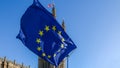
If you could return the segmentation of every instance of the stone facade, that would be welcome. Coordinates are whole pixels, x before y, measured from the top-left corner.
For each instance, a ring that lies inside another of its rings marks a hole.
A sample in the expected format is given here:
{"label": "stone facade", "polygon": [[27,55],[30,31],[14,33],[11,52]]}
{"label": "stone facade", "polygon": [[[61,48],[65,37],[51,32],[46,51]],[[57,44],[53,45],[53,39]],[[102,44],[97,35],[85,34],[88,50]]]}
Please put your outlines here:
{"label": "stone facade", "polygon": [[7,60],[5,56],[4,58],[0,58],[0,68],[30,68],[30,66],[25,66],[22,64],[17,64],[14,59],[14,61]]}
{"label": "stone facade", "polygon": [[[39,57],[38,60],[38,68],[56,68],[56,67],[45,61]],[[64,59],[58,67],[59,68],[65,68],[65,61]]]}

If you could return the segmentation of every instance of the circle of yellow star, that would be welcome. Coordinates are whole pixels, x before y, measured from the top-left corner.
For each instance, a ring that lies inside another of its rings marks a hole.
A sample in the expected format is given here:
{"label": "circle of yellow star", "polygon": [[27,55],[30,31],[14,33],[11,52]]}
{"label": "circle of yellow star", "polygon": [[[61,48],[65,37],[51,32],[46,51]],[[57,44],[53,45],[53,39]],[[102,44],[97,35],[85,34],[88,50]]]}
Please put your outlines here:
{"label": "circle of yellow star", "polygon": [[47,31],[51,30],[49,28],[49,26],[45,26],[45,30]]}
{"label": "circle of yellow star", "polygon": [[56,54],[52,55],[55,57],[56,57]]}
{"label": "circle of yellow star", "polygon": [[64,48],[64,44],[61,44],[61,48]]}
{"label": "circle of yellow star", "polygon": [[41,47],[37,47],[37,50],[40,51],[41,51]]}
{"label": "circle of yellow star", "polygon": [[60,52],[61,50],[60,49],[56,52]]}
{"label": "circle of yellow star", "polygon": [[64,40],[66,39],[62,38],[62,42],[66,41]]}
{"label": "circle of yellow star", "polygon": [[44,53],[42,53],[42,56],[45,57],[47,55]]}
{"label": "circle of yellow star", "polygon": [[39,35],[42,36],[43,36],[43,31],[39,31]]}
{"label": "circle of yellow star", "polygon": [[48,54],[48,58],[51,58],[50,54],[49,56]]}
{"label": "circle of yellow star", "polygon": [[37,38],[36,41],[39,45],[41,41],[40,38]]}
{"label": "circle of yellow star", "polygon": [[55,31],[56,30],[56,26],[54,26],[51,28]]}
{"label": "circle of yellow star", "polygon": [[58,31],[58,33],[60,36],[62,32],[60,31]]}

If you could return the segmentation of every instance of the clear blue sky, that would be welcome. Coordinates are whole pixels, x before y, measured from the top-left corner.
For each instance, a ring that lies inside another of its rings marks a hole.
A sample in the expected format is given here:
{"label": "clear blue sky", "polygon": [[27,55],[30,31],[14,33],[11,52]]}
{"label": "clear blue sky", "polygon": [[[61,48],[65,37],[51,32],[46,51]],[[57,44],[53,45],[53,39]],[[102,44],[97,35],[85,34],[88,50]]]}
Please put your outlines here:
{"label": "clear blue sky", "polygon": [[[72,53],[69,59],[69,68],[120,68],[120,0],[54,0],[55,4],[56,4],[57,14],[57,19],[61,24],[63,18],[65,19],[66,27],[67,32],[72,39],[74,41],[78,48]],[[27,8],[29,6],[32,4],[32,0],[0,0],[0,57],[8,56],[7,57],[8,59],[13,60],[15,59],[18,63],[22,63],[22,62],[26,65],[31,65],[32,68],[37,68],[37,56],[29,50],[22,44],[20,40],[16,39],[16,35],[18,34],[20,26],[20,18]],[[47,4],[51,3],[53,1],[51,0],[39,0],[44,6],[45,7],[50,11],[52,9],[48,8],[47,8]]]}

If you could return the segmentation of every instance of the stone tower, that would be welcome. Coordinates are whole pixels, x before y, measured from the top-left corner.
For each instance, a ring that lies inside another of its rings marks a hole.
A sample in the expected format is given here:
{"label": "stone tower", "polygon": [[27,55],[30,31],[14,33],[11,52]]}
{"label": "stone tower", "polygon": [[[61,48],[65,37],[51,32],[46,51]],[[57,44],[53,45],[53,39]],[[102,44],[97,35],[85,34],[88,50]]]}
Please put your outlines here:
{"label": "stone tower", "polygon": [[[40,58],[39,56],[38,59],[38,68],[55,68],[55,66],[54,66]],[[52,13],[54,17],[55,19],[56,17],[56,12],[55,5],[53,3]],[[58,68],[65,68],[65,60],[63,60],[59,66]],[[63,19],[62,26],[64,29],[65,31],[65,24]]]}

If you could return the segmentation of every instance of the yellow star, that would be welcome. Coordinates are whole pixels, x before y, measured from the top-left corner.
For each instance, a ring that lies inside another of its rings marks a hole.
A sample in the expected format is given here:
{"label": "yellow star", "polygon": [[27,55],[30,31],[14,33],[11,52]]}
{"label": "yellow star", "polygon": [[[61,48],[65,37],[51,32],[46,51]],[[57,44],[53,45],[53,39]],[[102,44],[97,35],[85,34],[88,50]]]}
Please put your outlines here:
{"label": "yellow star", "polygon": [[45,26],[45,30],[47,31],[51,30],[49,28],[49,26]]}
{"label": "yellow star", "polygon": [[60,36],[62,32],[60,31],[58,31],[58,33]]}
{"label": "yellow star", "polygon": [[45,57],[47,55],[44,53],[42,53],[42,56]]}
{"label": "yellow star", "polygon": [[61,44],[61,48],[64,48],[64,44]]}
{"label": "yellow star", "polygon": [[48,54],[48,58],[51,58],[50,54],[49,56]]}
{"label": "yellow star", "polygon": [[54,26],[51,28],[55,31],[56,30],[56,26]]}
{"label": "yellow star", "polygon": [[56,54],[52,55],[55,57],[56,57]]}
{"label": "yellow star", "polygon": [[43,36],[43,31],[39,31],[39,35],[42,36]]}
{"label": "yellow star", "polygon": [[37,38],[36,41],[39,45],[41,41],[40,38]]}
{"label": "yellow star", "polygon": [[60,52],[61,50],[60,49],[56,52]]}
{"label": "yellow star", "polygon": [[62,38],[62,42],[66,41],[64,40],[66,39]]}
{"label": "yellow star", "polygon": [[37,47],[37,50],[40,51],[41,51],[41,47]]}

